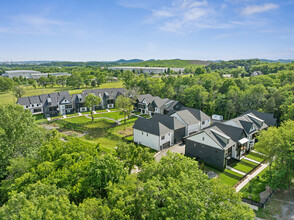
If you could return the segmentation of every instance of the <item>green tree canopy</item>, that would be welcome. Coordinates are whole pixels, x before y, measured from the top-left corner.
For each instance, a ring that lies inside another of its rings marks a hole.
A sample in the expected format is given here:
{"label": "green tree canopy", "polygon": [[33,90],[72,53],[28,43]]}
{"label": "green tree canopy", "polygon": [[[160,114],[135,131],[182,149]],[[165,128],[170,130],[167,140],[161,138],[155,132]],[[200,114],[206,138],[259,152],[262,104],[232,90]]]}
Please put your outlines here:
{"label": "green tree canopy", "polygon": [[87,95],[85,99],[85,106],[89,109],[91,110],[92,124],[94,120],[94,113],[93,111],[95,110],[95,106],[99,106],[101,103],[101,98],[91,93]]}

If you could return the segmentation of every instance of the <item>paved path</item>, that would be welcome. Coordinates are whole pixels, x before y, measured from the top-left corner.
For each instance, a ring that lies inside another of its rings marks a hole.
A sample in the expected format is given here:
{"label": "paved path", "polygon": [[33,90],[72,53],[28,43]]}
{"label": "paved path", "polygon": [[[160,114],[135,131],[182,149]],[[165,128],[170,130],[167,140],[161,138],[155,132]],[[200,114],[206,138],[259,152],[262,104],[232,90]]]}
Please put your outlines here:
{"label": "paved path", "polygon": [[261,155],[266,156],[266,155],[260,152],[254,150],[250,150],[253,152]]}
{"label": "paved path", "polygon": [[251,174],[250,174],[247,176],[245,178],[236,188],[236,192],[238,192],[249,182],[255,177],[269,165],[268,163],[262,163],[260,167]]}
{"label": "paved path", "polygon": [[252,162],[258,164],[259,164],[261,163],[257,161],[246,157],[244,157],[244,159]]}
{"label": "paved path", "polygon": [[181,143],[182,144],[177,144],[165,149],[164,149],[156,154],[154,155],[156,160],[159,161],[160,161],[161,158],[166,155],[167,152],[169,151],[177,153],[185,154],[185,145]]}
{"label": "paved path", "polygon": [[233,168],[227,165],[226,168],[240,174],[244,176],[245,175],[247,174],[243,172]]}

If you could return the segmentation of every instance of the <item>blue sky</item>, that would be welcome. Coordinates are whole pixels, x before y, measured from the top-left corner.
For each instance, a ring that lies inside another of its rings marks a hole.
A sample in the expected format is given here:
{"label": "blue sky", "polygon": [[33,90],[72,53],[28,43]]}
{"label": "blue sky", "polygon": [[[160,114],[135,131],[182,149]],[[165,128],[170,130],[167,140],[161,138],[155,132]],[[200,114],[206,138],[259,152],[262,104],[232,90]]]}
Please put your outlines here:
{"label": "blue sky", "polygon": [[294,58],[294,0],[288,0],[279,1],[273,0],[126,0],[0,0],[0,61],[45,60],[100,61],[137,58],[142,59],[202,59],[200,60],[263,58],[275,59],[284,58]]}

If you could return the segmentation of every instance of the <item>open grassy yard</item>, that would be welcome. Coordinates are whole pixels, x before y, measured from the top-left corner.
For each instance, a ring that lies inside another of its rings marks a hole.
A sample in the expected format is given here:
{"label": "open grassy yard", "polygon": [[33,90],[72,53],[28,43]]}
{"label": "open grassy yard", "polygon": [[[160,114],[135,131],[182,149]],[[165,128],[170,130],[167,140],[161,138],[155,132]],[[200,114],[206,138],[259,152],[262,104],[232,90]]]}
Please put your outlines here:
{"label": "open grassy yard", "polygon": [[246,173],[250,172],[253,168],[255,168],[258,164],[252,162],[244,159],[243,160],[233,163],[235,164],[229,165],[233,168],[243,172]]}
{"label": "open grassy yard", "polygon": [[266,158],[264,156],[254,152],[251,152],[247,155],[245,156],[256,161],[261,162]]}
{"label": "open grassy yard", "polygon": [[100,117],[105,117],[110,118],[115,120],[122,119],[124,117],[122,113],[121,115],[121,112],[108,112],[106,113],[97,114],[96,113],[95,118]]}
{"label": "open grassy yard", "polygon": [[113,129],[112,133],[117,136],[120,137],[124,137],[130,135],[134,134],[133,133],[133,127],[134,123],[126,123],[128,124],[123,124],[114,128]]}
{"label": "open grassy yard", "polygon": [[91,122],[91,119],[90,119],[85,116],[80,116],[76,117],[70,118],[63,119],[63,120],[68,122],[77,124],[81,124],[89,122]]}
{"label": "open grassy yard", "polygon": [[223,183],[232,187],[243,177],[241,174],[235,172],[228,169],[226,169],[223,171],[218,170],[210,167],[206,167],[210,170],[214,170],[213,171],[219,174],[219,177],[218,177]]}
{"label": "open grassy yard", "polygon": [[[111,82],[103,84],[99,87],[87,87],[89,88],[84,87],[79,89],[77,89],[70,87],[66,87],[58,86],[43,88],[38,86],[35,90],[32,86],[24,86],[25,93],[24,97],[38,95],[52,93],[62,91],[69,91],[70,94],[77,94],[82,93],[83,90],[88,89],[115,88],[119,88],[123,87],[123,85],[121,81],[116,81],[118,82]],[[0,93],[0,104],[12,104],[16,103],[17,100],[14,95],[12,91],[7,92],[9,93]]]}

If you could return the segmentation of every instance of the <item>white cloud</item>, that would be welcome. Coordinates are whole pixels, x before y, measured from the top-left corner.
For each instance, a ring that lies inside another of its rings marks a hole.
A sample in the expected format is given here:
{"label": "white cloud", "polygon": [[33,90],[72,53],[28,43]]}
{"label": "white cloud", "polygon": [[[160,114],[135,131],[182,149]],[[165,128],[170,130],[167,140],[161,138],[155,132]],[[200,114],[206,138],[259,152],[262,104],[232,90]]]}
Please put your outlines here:
{"label": "white cloud", "polygon": [[275,9],[279,8],[279,5],[272,3],[265,3],[267,4],[259,5],[253,5],[245,7],[241,12],[241,14],[245,15],[249,15],[253,14],[260,13]]}
{"label": "white cloud", "polygon": [[209,3],[205,0],[203,1],[189,0],[174,0],[170,6],[165,6],[158,9],[153,9],[152,17],[148,19],[153,23],[157,24],[158,29],[169,32],[176,32],[180,33],[188,29],[190,30],[194,28],[203,28],[212,27],[214,22],[210,18],[214,13],[214,9],[207,4]]}

